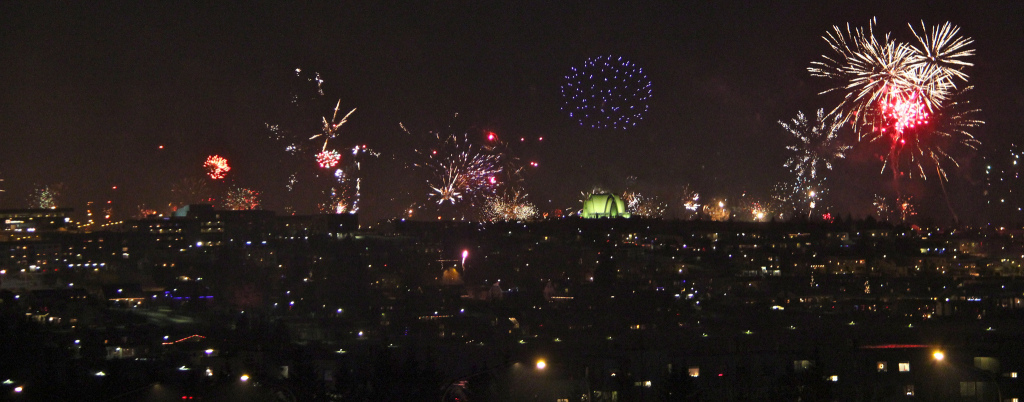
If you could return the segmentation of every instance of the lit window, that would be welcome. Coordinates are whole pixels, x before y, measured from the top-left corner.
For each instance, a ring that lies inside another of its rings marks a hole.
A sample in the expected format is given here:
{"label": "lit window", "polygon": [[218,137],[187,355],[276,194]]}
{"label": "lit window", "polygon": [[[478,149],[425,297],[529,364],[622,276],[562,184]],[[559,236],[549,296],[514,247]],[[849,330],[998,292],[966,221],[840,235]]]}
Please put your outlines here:
{"label": "lit window", "polygon": [[882,372],[887,372],[887,362],[881,361],[877,363],[877,371],[881,373]]}
{"label": "lit window", "polygon": [[910,370],[910,366],[909,362],[900,362],[898,365],[899,372],[909,372]]}
{"label": "lit window", "polygon": [[904,386],[904,394],[907,396],[913,396],[915,395],[914,386],[913,384],[909,384]]}
{"label": "lit window", "polygon": [[834,382],[838,382],[838,377],[837,375],[833,375],[829,377],[829,381]]}
{"label": "lit window", "polygon": [[699,377],[700,372],[699,367],[689,367],[688,372],[689,376],[692,377]]}
{"label": "lit window", "polygon": [[1011,377],[1009,378],[1017,378],[1017,372],[1011,372],[1009,376]]}

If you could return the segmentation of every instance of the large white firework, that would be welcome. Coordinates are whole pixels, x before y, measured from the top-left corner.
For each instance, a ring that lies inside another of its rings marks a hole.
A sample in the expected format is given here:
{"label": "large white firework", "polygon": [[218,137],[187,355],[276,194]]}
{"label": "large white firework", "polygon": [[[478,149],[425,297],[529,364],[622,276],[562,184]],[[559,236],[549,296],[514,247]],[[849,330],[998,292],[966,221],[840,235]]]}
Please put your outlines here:
{"label": "large white firework", "polygon": [[875,109],[880,105],[893,103],[893,98],[905,98],[914,94],[931,111],[937,109],[952,96],[958,84],[966,82],[968,77],[962,68],[974,65],[964,59],[974,55],[974,49],[968,47],[974,42],[971,38],[958,36],[959,28],[949,22],[932,28],[929,32],[922,21],[920,34],[910,25],[911,33],[917,41],[917,45],[896,41],[889,32],[880,38],[875,33],[875,22],[872,18],[866,29],[862,27],[853,29],[848,24],[845,29],[835,26],[823,38],[833,51],[833,55],[823,55],[822,60],[812,62],[808,69],[811,75],[831,79],[836,84],[822,93],[843,92],[844,98],[830,114],[842,114],[841,122],[852,122],[854,128],[861,135],[878,130],[884,125]]}

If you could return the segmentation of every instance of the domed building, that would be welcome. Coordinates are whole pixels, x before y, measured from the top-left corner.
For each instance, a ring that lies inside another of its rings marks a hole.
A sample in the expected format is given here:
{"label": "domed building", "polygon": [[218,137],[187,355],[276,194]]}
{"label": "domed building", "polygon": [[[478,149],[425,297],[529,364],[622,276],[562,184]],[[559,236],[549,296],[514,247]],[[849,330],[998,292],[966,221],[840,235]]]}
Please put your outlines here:
{"label": "domed building", "polygon": [[630,214],[626,212],[625,204],[621,198],[613,194],[591,194],[584,203],[580,216],[588,219],[597,218],[629,218]]}

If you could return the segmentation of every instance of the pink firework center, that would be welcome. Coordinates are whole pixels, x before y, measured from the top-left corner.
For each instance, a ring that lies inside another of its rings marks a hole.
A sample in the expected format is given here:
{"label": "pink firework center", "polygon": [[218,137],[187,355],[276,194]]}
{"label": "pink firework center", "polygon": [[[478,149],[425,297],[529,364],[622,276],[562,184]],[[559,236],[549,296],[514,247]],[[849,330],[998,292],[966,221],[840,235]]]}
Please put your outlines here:
{"label": "pink firework center", "polygon": [[906,131],[927,123],[930,116],[928,112],[927,107],[916,92],[908,95],[904,93],[900,93],[893,91],[888,98],[888,100],[882,103],[882,114],[886,122],[886,127],[892,127],[890,132],[886,128],[882,128],[882,132],[891,136],[894,142],[898,141],[900,145],[904,145],[906,142],[903,136]]}
{"label": "pink firework center", "polygon": [[341,154],[334,150],[324,150],[316,155],[316,160],[320,167],[325,168],[332,168],[337,165],[341,159]]}
{"label": "pink firework center", "polygon": [[213,179],[217,180],[225,178],[227,172],[231,170],[226,159],[217,155],[213,155],[208,157],[204,164],[204,167],[207,171],[207,175]]}

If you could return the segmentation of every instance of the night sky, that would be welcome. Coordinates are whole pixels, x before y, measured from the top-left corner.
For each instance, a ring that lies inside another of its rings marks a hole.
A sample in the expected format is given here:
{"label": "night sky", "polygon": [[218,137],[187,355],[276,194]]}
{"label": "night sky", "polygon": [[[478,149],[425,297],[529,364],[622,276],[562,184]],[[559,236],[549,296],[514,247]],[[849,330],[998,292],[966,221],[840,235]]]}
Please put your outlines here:
{"label": "night sky", "polygon": [[[833,25],[862,26],[876,16],[879,29],[909,40],[907,24],[954,22],[975,41],[975,66],[969,69],[975,102],[987,124],[973,133],[984,143],[978,153],[966,153],[947,185],[959,214],[970,221],[986,221],[981,199],[981,156],[994,155],[1021,135],[1020,116],[1024,106],[1024,2],[982,2],[828,2],[576,2],[382,2],[278,3],[174,2],[54,3],[0,1],[0,158],[0,208],[23,208],[34,187],[64,182],[63,205],[82,211],[87,201],[113,200],[122,218],[133,215],[140,204],[160,211],[168,204],[171,183],[198,174],[207,155],[225,155],[233,165],[227,182],[211,186],[220,196],[230,183],[262,191],[264,208],[280,212],[290,205],[297,213],[313,213],[324,186],[284,188],[292,166],[281,144],[270,139],[265,124],[286,119],[296,68],[320,73],[329,102],[341,101],[341,109],[358,108],[333,144],[344,149],[362,143],[383,154],[364,163],[361,218],[365,223],[399,215],[411,204],[429,202],[422,174],[406,168],[414,155],[411,137],[399,128],[400,121],[417,137],[451,125],[492,132],[511,142],[520,158],[540,163],[526,174],[525,187],[540,210],[578,208],[579,193],[597,184],[620,193],[628,186],[670,202],[684,183],[696,188],[703,197],[737,197],[746,192],[765,199],[773,184],[791,177],[783,166],[791,138],[776,122],[835,104],[833,98],[817,95],[830,83],[810,76],[806,67],[828,50],[821,36]],[[559,89],[571,68],[600,55],[620,55],[643,67],[654,88],[645,120],[630,130],[596,130],[580,127],[563,112]],[[872,194],[892,192],[891,177],[871,151],[855,150],[833,172],[833,211],[861,216],[870,213]],[[940,220],[948,217],[936,181],[907,181],[900,185],[923,201],[919,211]]]}

